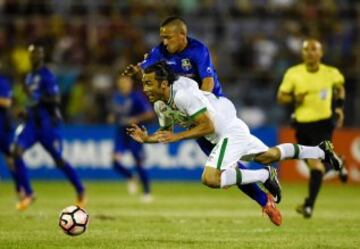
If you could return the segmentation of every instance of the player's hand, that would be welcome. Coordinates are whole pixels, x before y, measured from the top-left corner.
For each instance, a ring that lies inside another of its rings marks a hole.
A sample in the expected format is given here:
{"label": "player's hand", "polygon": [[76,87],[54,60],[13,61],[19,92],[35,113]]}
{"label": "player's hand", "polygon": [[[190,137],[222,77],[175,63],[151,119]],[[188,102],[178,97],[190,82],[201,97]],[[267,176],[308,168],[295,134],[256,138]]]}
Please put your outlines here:
{"label": "player's hand", "polygon": [[127,134],[131,136],[134,140],[140,143],[143,143],[147,141],[148,135],[147,129],[143,126],[141,129],[137,124],[133,124],[128,128],[127,129]]}
{"label": "player's hand", "polygon": [[341,127],[343,126],[344,120],[344,112],[342,108],[336,108],[335,111],[337,118],[336,123],[336,127],[340,128]]}
{"label": "player's hand", "polygon": [[156,135],[159,142],[164,143],[169,143],[179,141],[180,139],[177,134],[174,133],[170,131],[159,131],[154,134]]}
{"label": "player's hand", "polygon": [[139,66],[137,65],[128,65],[122,73],[123,76],[132,76],[139,72],[140,70]]}

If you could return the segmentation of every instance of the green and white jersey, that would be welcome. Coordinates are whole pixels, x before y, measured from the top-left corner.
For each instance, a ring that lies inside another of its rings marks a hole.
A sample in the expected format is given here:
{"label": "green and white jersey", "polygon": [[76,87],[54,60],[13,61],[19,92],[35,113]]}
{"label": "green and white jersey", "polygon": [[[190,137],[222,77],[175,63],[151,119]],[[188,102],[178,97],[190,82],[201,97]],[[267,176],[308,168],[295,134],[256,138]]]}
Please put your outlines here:
{"label": "green and white jersey", "polygon": [[202,113],[207,112],[215,127],[215,133],[205,136],[206,139],[215,144],[219,141],[219,138],[231,132],[232,126],[242,127],[247,133],[249,130],[246,124],[236,117],[236,110],[233,104],[226,97],[217,97],[211,93],[202,91],[198,87],[197,82],[185,77],[179,77],[179,79],[174,82],[170,89],[170,98],[168,102],[158,101],[153,105],[159,119],[160,127],[167,128],[174,126],[176,124],[187,128],[191,127],[196,116]]}
{"label": "green and white jersey", "polygon": [[[179,125],[185,128],[191,127],[192,121],[189,116],[185,113],[177,109],[173,102],[174,96],[174,85],[172,85],[170,92],[170,99],[168,103],[166,103],[160,100],[154,103],[154,109],[158,117],[159,123],[162,129],[166,129],[171,128],[176,125]],[[199,91],[198,83],[189,78],[180,76],[176,83],[175,89],[192,89],[195,91]]]}
{"label": "green and white jersey", "polygon": [[159,101],[155,102],[154,107],[155,111],[158,115],[159,123],[162,129],[168,129],[174,127],[175,125],[179,125],[183,127],[188,128],[191,126],[192,121],[186,114],[181,112],[181,111],[174,109],[173,109],[163,101],[159,100]]}
{"label": "green and white jersey", "polygon": [[266,151],[268,147],[261,141],[250,133],[248,126],[240,119],[236,115],[236,110],[231,101],[224,97],[217,97],[211,93],[199,90],[196,82],[190,79],[181,76],[171,87],[170,98],[168,102],[159,101],[155,103],[154,108],[159,118],[159,122],[162,127],[171,127],[176,124],[189,128],[191,127],[196,116],[202,113],[206,113],[212,121],[215,128],[215,133],[204,136],[207,140],[216,145],[211,152],[205,165],[211,167],[221,170],[231,167],[236,167],[236,162],[245,155]]}

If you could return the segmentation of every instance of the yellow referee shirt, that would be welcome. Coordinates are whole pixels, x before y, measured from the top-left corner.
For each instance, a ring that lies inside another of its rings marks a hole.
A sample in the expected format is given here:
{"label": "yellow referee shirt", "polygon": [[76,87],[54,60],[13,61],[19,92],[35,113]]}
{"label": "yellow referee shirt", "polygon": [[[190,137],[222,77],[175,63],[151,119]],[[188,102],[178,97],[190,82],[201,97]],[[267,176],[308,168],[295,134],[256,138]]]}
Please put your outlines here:
{"label": "yellow referee shirt", "polygon": [[334,67],[321,64],[317,72],[308,72],[306,68],[305,64],[299,64],[288,69],[278,91],[286,93],[291,93],[295,95],[307,93],[302,104],[296,107],[295,112],[295,117],[297,122],[307,123],[308,122],[314,122],[325,119],[330,118],[332,114],[331,106],[332,102],[333,87],[340,84],[344,84],[344,76]]}

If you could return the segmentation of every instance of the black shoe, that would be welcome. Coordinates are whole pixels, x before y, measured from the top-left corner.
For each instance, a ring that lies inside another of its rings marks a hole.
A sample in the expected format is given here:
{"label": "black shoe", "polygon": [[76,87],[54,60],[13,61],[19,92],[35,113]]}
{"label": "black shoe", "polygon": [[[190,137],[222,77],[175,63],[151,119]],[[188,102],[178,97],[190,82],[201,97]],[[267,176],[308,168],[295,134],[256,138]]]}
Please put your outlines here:
{"label": "black shoe", "polygon": [[281,199],[281,187],[279,181],[277,177],[277,173],[276,169],[270,166],[266,166],[265,169],[267,169],[269,172],[269,178],[264,182],[264,186],[272,195],[273,196],[276,203],[280,203]]}
{"label": "black shoe", "polygon": [[344,156],[340,155],[341,165],[339,172],[339,178],[342,183],[346,183],[348,180],[348,172],[346,168],[346,162]]}
{"label": "black shoe", "polygon": [[314,209],[310,206],[306,206],[305,204],[301,204],[296,207],[296,212],[303,215],[305,219],[306,218],[311,218],[313,210]]}
{"label": "black shoe", "polygon": [[335,170],[340,171],[343,165],[342,161],[336,154],[333,148],[333,144],[330,141],[326,140],[325,140],[318,145],[319,148],[323,150],[325,154],[325,158],[324,161],[330,164],[334,167]]}

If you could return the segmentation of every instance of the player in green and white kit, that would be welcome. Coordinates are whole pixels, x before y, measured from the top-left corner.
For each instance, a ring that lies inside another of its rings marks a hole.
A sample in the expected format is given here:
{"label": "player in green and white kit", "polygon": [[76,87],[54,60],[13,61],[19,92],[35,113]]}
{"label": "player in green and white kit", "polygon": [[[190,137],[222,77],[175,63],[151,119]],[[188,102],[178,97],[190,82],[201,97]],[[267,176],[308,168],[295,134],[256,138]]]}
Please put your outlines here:
{"label": "player in green and white kit", "polygon": [[[294,158],[316,158],[326,160],[332,164],[339,164],[338,159],[333,150],[330,142],[326,141],[317,146],[303,146],[295,144],[282,144],[270,149],[257,138],[251,134],[247,125],[236,116],[236,110],[231,101],[224,97],[217,97],[210,93],[201,91],[193,80],[175,75],[164,63],[160,62],[148,67],[144,72],[142,80],[144,92],[153,103],[162,129],[151,135],[136,125],[132,125],[128,132],[132,138],[141,143],[165,143],[174,142],[185,139],[204,137],[216,145],[212,151],[205,165],[202,177],[202,183],[211,188],[226,188],[236,185],[246,184],[254,182],[262,182],[278,203],[281,198],[281,192],[274,168],[268,167],[256,170],[242,169],[237,168],[236,164],[239,159],[252,160],[266,165],[283,159]],[[176,124],[184,126],[188,130],[173,134],[171,127]]]}

